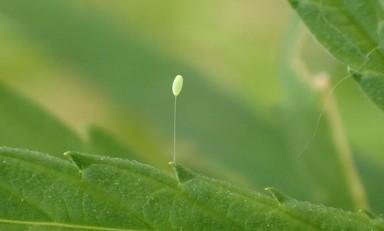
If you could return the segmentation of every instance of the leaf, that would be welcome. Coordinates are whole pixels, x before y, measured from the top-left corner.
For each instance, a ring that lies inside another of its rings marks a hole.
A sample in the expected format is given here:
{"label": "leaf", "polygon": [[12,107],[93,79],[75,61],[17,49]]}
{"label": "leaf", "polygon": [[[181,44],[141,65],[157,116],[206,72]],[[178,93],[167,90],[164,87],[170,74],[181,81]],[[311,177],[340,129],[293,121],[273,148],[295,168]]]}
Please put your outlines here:
{"label": "leaf", "polygon": [[[353,70],[357,72],[373,72],[378,75],[384,74],[384,50],[382,46],[382,20],[384,16],[384,11],[378,0],[371,0],[367,1],[353,0],[349,1],[339,0],[289,0],[291,4],[301,17],[305,23],[318,40],[322,44],[337,58],[347,65]],[[366,88],[362,87],[369,97],[373,93],[366,92]],[[377,103],[377,98],[372,100]]]}
{"label": "leaf", "polygon": [[[377,33],[378,23],[378,15],[382,13],[377,0],[362,1],[356,0],[349,1],[337,0],[289,0],[294,9],[295,9],[318,40],[334,55],[339,59],[356,70],[360,70],[361,66],[366,69],[378,72],[384,72],[384,67],[381,65],[384,61],[384,57],[382,51],[378,49],[378,37]],[[367,56],[371,51],[372,53],[367,62]]]}
{"label": "leaf", "polygon": [[70,152],[66,154],[73,159],[73,164],[65,160],[41,153],[5,147],[0,147],[0,204],[0,226],[2,230],[113,230],[117,231],[131,230],[240,230],[383,230],[380,219],[374,219],[362,213],[354,213],[289,199],[281,203],[263,195],[241,190],[228,184],[202,176],[178,164],[172,165],[178,176],[178,181],[149,166],[133,161]]}
{"label": "leaf", "polygon": [[[267,114],[250,108],[236,98],[225,94],[207,82],[205,76],[164,52],[156,49],[151,42],[147,42],[147,38],[143,40],[135,31],[122,32],[116,29],[116,25],[105,17],[89,9],[85,10],[72,0],[58,1],[40,0],[34,1],[14,0],[12,1],[0,1],[0,11],[17,25],[27,39],[44,45],[51,58],[69,63],[71,68],[76,68],[94,85],[115,100],[122,110],[116,112],[121,120],[117,127],[125,132],[129,130],[137,137],[139,132],[150,134],[148,143],[155,147],[156,153],[164,159],[168,159],[169,151],[167,143],[170,137],[172,101],[170,85],[175,73],[182,72],[186,80],[185,90],[179,100],[178,114],[180,119],[178,137],[180,143],[178,159],[187,160],[192,165],[196,163],[205,163],[199,170],[223,177],[230,176],[245,184],[261,189],[268,185],[279,188],[297,198],[319,202],[343,208],[353,208],[352,202],[345,191],[345,183],[338,168],[338,162],[332,154],[332,147],[327,147],[302,158],[297,157],[307,138],[306,133],[296,137],[290,135],[282,134],[282,130],[291,131],[292,127],[282,125],[280,115],[281,111],[273,111]],[[108,154],[129,153],[109,146],[113,141],[103,144],[100,138],[95,144],[97,150],[91,152]],[[131,129],[138,124],[139,128],[135,133]],[[130,120],[132,113],[136,114],[138,118]],[[135,146],[150,146],[141,143]],[[296,122],[301,122],[296,118],[292,118]],[[273,163],[272,169],[267,163]],[[297,147],[292,148],[293,141]],[[126,139],[130,145],[132,140]]]}
{"label": "leaf", "polygon": [[355,155],[356,160],[356,164],[358,165],[360,175],[364,182],[364,185],[366,189],[368,197],[370,201],[371,207],[373,211],[377,211],[381,212],[384,211],[384,204],[382,199],[382,195],[384,191],[384,186],[382,183],[382,176],[384,176],[384,168],[382,162],[379,158],[375,158],[371,157],[365,153],[358,152],[356,156]]}
{"label": "leaf", "polygon": [[83,150],[83,144],[76,134],[68,128],[61,122],[47,112],[40,108],[30,101],[16,94],[2,85],[0,85],[0,145],[15,146],[30,149],[40,150],[59,156],[66,150],[70,149],[75,150]]}
{"label": "leaf", "polygon": [[100,154],[106,155],[112,157],[116,157],[128,159],[133,160],[141,160],[141,157],[123,144],[119,142],[106,131],[102,128],[95,125],[90,125],[87,130],[89,149],[90,152]]}
{"label": "leaf", "polygon": [[384,74],[380,74],[368,71],[359,73],[360,72],[353,72],[352,70],[352,74],[355,80],[359,83],[361,88],[374,103],[379,107],[384,110]]}
{"label": "leaf", "polygon": [[11,90],[6,86],[0,85],[0,120],[0,145],[11,146],[16,146],[28,149],[39,149],[45,152],[49,152],[56,156],[61,157],[63,152],[68,149],[81,151],[86,150],[93,153],[102,153],[109,156],[126,158],[131,159],[140,159],[139,155],[136,154],[123,145],[118,142],[102,129],[96,126],[90,126],[87,131],[89,136],[86,143],[82,140],[72,131],[56,118],[48,112],[44,110],[33,102],[19,95]]}

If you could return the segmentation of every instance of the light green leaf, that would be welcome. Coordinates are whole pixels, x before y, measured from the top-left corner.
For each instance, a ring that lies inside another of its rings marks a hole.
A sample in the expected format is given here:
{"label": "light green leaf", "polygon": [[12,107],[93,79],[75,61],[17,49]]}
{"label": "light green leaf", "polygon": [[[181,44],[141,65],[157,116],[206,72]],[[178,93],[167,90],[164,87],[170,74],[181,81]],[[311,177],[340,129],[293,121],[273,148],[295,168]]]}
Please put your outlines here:
{"label": "light green leaf", "polygon": [[0,145],[15,146],[28,149],[41,150],[56,155],[61,155],[64,151],[69,149],[76,150],[83,150],[83,143],[74,133],[61,122],[47,112],[40,108],[30,101],[16,94],[3,85],[0,85]]}
{"label": "light green leaf", "polygon": [[0,226],[2,230],[114,230],[118,231],[129,230],[200,230],[348,230],[383,230],[380,218],[373,218],[362,213],[354,213],[298,201],[289,198],[274,190],[271,191],[286,199],[278,201],[266,196],[242,190],[225,183],[199,175],[177,164],[172,165],[178,177],[178,181],[149,166],[137,162],[114,158],[110,158],[70,152],[66,154],[72,159],[73,163],[45,154],[17,149],[0,147],[0,204]]}

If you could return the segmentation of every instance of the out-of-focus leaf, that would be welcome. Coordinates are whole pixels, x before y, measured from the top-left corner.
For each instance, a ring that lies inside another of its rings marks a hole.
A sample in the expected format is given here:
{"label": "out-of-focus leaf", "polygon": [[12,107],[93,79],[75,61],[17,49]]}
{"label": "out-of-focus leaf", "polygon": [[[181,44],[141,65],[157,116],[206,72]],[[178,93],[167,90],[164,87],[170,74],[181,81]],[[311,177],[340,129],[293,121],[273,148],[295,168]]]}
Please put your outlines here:
{"label": "out-of-focus leaf", "polygon": [[379,41],[379,45],[380,49],[382,49],[383,51],[384,47],[384,21],[381,21],[379,24],[378,31]]}
{"label": "out-of-focus leaf", "polygon": [[87,143],[85,143],[72,131],[56,118],[33,102],[17,94],[4,85],[0,85],[0,141],[0,145],[13,146],[34,150],[39,149],[62,157],[62,153],[68,149],[75,150],[87,150],[93,153],[102,153],[109,156],[130,159],[140,160],[140,157],[131,150],[118,142],[114,138],[101,128],[94,126],[90,126],[87,131],[88,137]]}
{"label": "out-of-focus leaf", "polygon": [[0,228],[6,230],[107,230],[111,231],[138,230],[200,230],[326,230],[382,230],[383,226],[380,219],[374,219],[362,213],[354,213],[293,200],[274,190],[270,189],[278,201],[262,195],[244,191],[227,184],[197,174],[179,165],[173,165],[179,182],[154,168],[137,162],[114,158],[109,158],[76,153],[65,153],[72,159],[73,163],[45,154],[17,149],[2,147],[0,151],[0,177],[1,181],[0,192]]}
{"label": "out-of-focus leaf", "polygon": [[[324,0],[320,1],[314,0],[289,0],[294,9],[295,9],[318,40],[335,56],[355,71],[364,73],[373,72],[380,75],[384,74],[384,50],[381,46],[381,34],[382,20],[384,16],[384,11],[378,0],[361,1],[357,0],[346,1],[340,0]],[[369,97],[373,96],[371,92],[367,92],[365,87],[362,87]],[[377,95],[375,94],[374,102],[377,103]]]}
{"label": "out-of-focus leaf", "polygon": [[382,160],[380,159],[370,157],[366,153],[362,152],[355,148],[356,152],[355,158],[359,171],[365,187],[368,198],[369,198],[372,210],[381,212],[384,211],[384,203],[382,197],[384,190],[384,186],[382,183],[382,176],[384,176],[384,165]]}
{"label": "out-of-focus leaf", "polygon": [[16,94],[2,85],[0,85],[0,145],[15,146],[28,149],[39,150],[61,156],[61,153],[68,149],[77,150],[83,150],[83,145],[81,140],[69,129],[65,126],[57,119],[28,100],[21,97]]}
{"label": "out-of-focus leaf", "polygon": [[125,159],[136,160],[141,160],[141,157],[132,150],[127,147],[123,144],[119,142],[114,138],[107,132],[103,128],[93,125],[88,127],[87,131],[88,137],[88,141],[90,148],[89,152],[105,155],[112,157],[117,157]]}

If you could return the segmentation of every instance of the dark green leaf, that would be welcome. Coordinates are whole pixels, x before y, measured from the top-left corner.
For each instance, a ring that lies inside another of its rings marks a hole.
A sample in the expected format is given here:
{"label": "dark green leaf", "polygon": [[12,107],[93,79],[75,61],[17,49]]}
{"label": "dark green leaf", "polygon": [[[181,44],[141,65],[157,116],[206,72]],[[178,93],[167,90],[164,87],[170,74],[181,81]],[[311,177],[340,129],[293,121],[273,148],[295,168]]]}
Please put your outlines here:
{"label": "dark green leaf", "polygon": [[380,218],[373,218],[362,213],[353,213],[290,199],[278,202],[268,197],[239,189],[228,184],[202,176],[177,164],[172,165],[178,176],[179,181],[165,175],[152,167],[135,162],[114,158],[109,158],[76,153],[67,153],[74,163],[45,154],[17,149],[2,147],[0,151],[0,203],[0,226],[2,230],[114,230],[118,231],[129,230],[199,230],[307,230],[382,230]]}
{"label": "dark green leaf", "polygon": [[368,96],[372,101],[382,109],[384,110],[384,75],[382,74],[367,71],[362,73],[356,72],[352,72],[352,74],[356,81],[360,84],[361,88]]}
{"label": "dark green leaf", "polygon": [[324,46],[334,55],[352,68],[358,70],[362,68],[378,72],[384,72],[384,53],[379,48],[377,31],[379,23],[378,15],[382,14],[382,10],[378,5],[378,0],[372,0],[365,1],[355,0],[347,1],[341,0],[290,0],[290,3],[299,14],[311,31]]}

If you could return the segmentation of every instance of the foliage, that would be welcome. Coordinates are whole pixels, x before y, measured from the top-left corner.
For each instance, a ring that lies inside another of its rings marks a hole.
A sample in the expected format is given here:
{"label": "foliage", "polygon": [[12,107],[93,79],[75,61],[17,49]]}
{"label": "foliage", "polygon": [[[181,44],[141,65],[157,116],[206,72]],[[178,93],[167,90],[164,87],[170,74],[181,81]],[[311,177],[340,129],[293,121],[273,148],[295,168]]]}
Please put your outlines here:
{"label": "foliage", "polygon": [[363,213],[351,213],[336,209],[313,205],[306,202],[298,202],[270,189],[277,200],[261,195],[243,191],[232,186],[197,174],[175,163],[171,164],[177,176],[178,181],[149,166],[117,158],[100,157],[72,152],[63,154],[70,157],[73,163],[45,154],[23,150],[3,147],[0,151],[1,155],[1,191],[0,228],[8,230],[60,230],[65,229],[88,230],[254,230],[360,230],[384,229],[380,222]]}
{"label": "foliage", "polygon": [[[235,95],[229,94],[207,80],[210,75],[183,60],[179,60],[155,45],[150,39],[141,37],[139,30],[123,31],[115,21],[106,19],[105,14],[74,0],[36,1],[13,0],[0,2],[0,23],[17,29],[3,31],[20,39],[9,43],[16,47],[33,44],[33,59],[52,69],[70,69],[74,77],[60,78],[58,88],[75,79],[84,96],[90,88],[98,93],[91,100],[107,105],[108,121],[102,126],[91,124],[82,137],[48,111],[5,85],[0,87],[0,179],[0,229],[9,230],[377,230],[384,229],[382,218],[367,211],[383,212],[384,206],[381,197],[384,190],[381,182],[384,166],[382,159],[373,159],[359,146],[348,143],[338,119],[336,100],[331,98],[334,108],[319,111],[320,102],[329,102],[329,92],[316,85],[319,76],[308,76],[305,70],[297,66],[300,35],[300,25],[296,22],[292,23],[285,38],[278,70],[283,100],[271,106],[267,111],[250,105]],[[291,4],[321,43],[336,57],[348,66],[353,77],[376,104],[383,107],[383,17],[380,1],[302,0],[290,0]],[[170,163],[174,176],[169,176],[167,167],[171,108],[171,93],[170,84],[174,74],[181,72],[185,78],[185,91],[180,98],[179,114],[180,162],[204,174],[199,174],[177,163]],[[271,196],[254,193],[267,186],[272,186],[294,197],[289,197],[273,188],[266,188]],[[36,84],[46,91],[51,75]],[[69,103],[82,105],[82,99],[74,99],[68,94]],[[205,176],[227,179],[231,184]],[[319,115],[324,115],[326,121],[319,120]],[[18,58],[15,65],[23,65]],[[33,83],[39,78],[31,77]],[[150,163],[153,167],[139,162]],[[241,185],[245,190],[233,185]]]}
{"label": "foliage", "polygon": [[[299,14],[309,28],[320,42],[337,58],[347,65],[357,77],[359,83],[367,94],[380,108],[384,107],[381,97],[382,93],[379,86],[383,86],[384,69],[383,25],[384,15],[383,7],[378,0],[363,1],[355,0],[352,1],[334,0],[290,0],[290,3]],[[373,86],[380,85],[377,87]]]}

